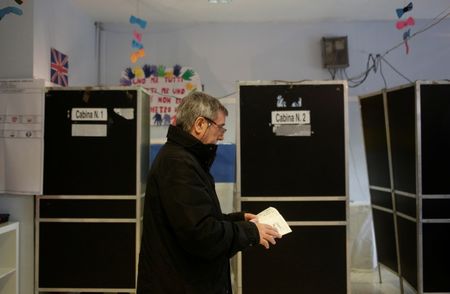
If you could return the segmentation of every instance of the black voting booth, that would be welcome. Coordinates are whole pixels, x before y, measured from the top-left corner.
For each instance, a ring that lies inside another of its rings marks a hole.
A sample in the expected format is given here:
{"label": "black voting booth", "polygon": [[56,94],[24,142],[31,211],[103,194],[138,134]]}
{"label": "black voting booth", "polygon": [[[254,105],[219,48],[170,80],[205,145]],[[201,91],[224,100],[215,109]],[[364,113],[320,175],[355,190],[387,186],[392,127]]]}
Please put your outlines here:
{"label": "black voting booth", "polygon": [[382,91],[360,97],[360,102],[367,162],[378,259],[380,263],[399,275],[402,292],[404,280],[420,293],[450,293],[450,167],[450,84],[446,82],[419,81],[412,84]]}
{"label": "black voting booth", "polygon": [[267,250],[260,246],[246,250],[238,257],[238,293],[266,293],[270,294],[297,293],[333,294],[349,293],[349,266],[347,242],[348,228],[348,196],[347,143],[348,139],[347,114],[347,86],[345,82],[333,81],[301,82],[295,83],[271,81],[267,82],[239,82],[237,174],[237,202],[240,210],[257,213],[271,206],[278,210],[291,227],[292,232],[284,236],[276,245]]}
{"label": "black voting booth", "polygon": [[36,198],[36,292],[135,292],[137,261],[140,243],[141,219],[141,198],[145,190],[145,185],[149,159],[149,101],[148,94],[140,88],[48,88],[45,95],[44,162],[43,195]]}

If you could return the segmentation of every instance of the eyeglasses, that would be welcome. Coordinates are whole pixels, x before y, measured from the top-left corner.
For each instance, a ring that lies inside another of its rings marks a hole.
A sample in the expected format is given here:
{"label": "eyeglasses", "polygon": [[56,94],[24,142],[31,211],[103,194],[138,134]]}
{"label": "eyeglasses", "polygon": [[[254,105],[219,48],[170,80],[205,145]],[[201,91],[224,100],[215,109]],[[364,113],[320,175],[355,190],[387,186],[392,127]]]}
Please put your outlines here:
{"label": "eyeglasses", "polygon": [[211,124],[214,124],[222,134],[226,132],[227,130],[223,125],[219,125],[211,119],[206,117],[202,117],[206,120]]}

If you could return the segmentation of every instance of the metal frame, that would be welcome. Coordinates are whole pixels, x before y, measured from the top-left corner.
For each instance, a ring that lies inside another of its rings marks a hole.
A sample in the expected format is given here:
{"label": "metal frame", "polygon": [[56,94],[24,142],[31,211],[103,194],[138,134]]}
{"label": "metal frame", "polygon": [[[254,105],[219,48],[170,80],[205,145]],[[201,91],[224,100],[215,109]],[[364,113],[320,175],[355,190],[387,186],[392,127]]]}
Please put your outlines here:
{"label": "metal frame", "polygon": [[[343,85],[344,93],[343,92],[344,102],[344,132],[345,136],[344,140],[345,148],[345,187],[346,195],[326,196],[292,196],[276,197],[272,196],[268,197],[262,196],[264,195],[247,197],[241,195],[241,165],[237,164],[236,169],[236,187],[234,201],[236,210],[241,212],[241,206],[242,202],[261,201],[276,201],[280,202],[287,201],[299,202],[312,201],[345,201],[346,221],[287,221],[290,226],[346,226],[346,275],[347,293],[351,294],[350,267],[350,257],[349,250],[350,246],[349,237],[349,182],[348,165],[349,151],[348,108],[348,89],[347,82],[335,80],[331,81],[314,81],[310,80],[296,81],[291,81],[273,80],[271,81],[238,81],[238,99],[240,99],[240,86],[245,85],[253,86],[282,85]],[[236,126],[237,124],[236,133],[237,163],[241,162],[240,121],[240,109],[238,100],[236,104]],[[237,293],[242,294],[242,252],[237,253]]]}

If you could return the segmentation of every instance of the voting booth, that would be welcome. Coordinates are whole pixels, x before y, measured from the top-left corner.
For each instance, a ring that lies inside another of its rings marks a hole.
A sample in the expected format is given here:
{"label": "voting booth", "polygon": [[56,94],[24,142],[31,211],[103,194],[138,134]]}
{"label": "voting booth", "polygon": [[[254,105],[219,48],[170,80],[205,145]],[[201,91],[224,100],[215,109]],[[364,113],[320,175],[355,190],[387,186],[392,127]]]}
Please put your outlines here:
{"label": "voting booth", "polygon": [[342,81],[324,81],[282,82],[278,81],[239,82],[237,161],[237,209],[257,214],[269,207],[275,207],[293,230],[268,250],[260,246],[243,251],[238,257],[238,275],[237,281],[238,293],[295,293],[336,294],[349,293],[348,220],[348,138],[347,83]]}
{"label": "voting booth", "polygon": [[381,91],[360,97],[360,102],[369,179],[369,184],[375,231],[375,236],[379,263],[398,274],[402,291],[406,282],[420,293],[450,293],[450,190],[450,86],[449,82],[427,81],[418,81],[411,84]]}
{"label": "voting booth", "polygon": [[140,88],[127,88],[123,87],[109,88],[94,87],[96,88],[47,88],[45,95],[44,151],[43,195],[37,196],[36,205],[36,292],[135,292],[138,257],[140,243],[142,199],[145,192],[146,176],[149,165],[149,101],[147,92]]}

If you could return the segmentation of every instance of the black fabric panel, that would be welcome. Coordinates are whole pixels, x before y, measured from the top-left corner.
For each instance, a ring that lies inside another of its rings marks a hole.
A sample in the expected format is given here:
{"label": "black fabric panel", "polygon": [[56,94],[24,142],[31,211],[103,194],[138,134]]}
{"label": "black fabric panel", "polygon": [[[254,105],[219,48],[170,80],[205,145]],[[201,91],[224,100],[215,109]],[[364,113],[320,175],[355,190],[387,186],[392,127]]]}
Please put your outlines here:
{"label": "black fabric panel", "polygon": [[409,197],[396,194],[395,196],[396,198],[396,209],[397,211],[402,213],[413,218],[416,218],[416,212],[417,214],[416,205],[416,199]]}
{"label": "black fabric panel", "polygon": [[389,163],[387,144],[387,140],[384,109],[383,102],[383,98],[382,93],[368,98],[360,99],[364,138],[367,162],[368,169],[369,183],[371,185],[386,188],[390,188]]}
{"label": "black fabric panel", "polygon": [[421,93],[421,127],[422,164],[422,188],[423,194],[450,194],[450,187],[449,183],[450,175],[450,115],[450,84],[444,85],[423,85],[420,87]]}
{"label": "black fabric panel", "polygon": [[[44,195],[136,195],[136,111],[134,118],[129,120],[115,113],[113,108],[132,108],[136,110],[137,104],[137,91],[101,90],[90,91],[76,90],[51,90],[46,93],[45,101],[44,166]],[[107,124],[107,137],[72,137],[72,124],[81,124],[86,122],[72,122],[70,115],[72,108],[107,108],[108,121],[91,123]]]}
{"label": "black fabric panel", "polygon": [[370,188],[371,203],[374,205],[380,206],[389,209],[393,209],[391,192],[387,192],[371,189]]}
{"label": "black fabric panel", "polygon": [[346,226],[331,226],[329,227],[293,227],[293,232],[285,236],[273,247],[267,250],[260,246],[250,248],[244,251],[242,257],[242,277],[243,293],[310,294],[342,294],[347,293],[346,270]]}
{"label": "black fabric panel", "polygon": [[146,189],[147,175],[149,170],[150,164],[150,110],[150,98],[147,92],[140,92],[142,96],[141,105],[141,111],[140,115],[141,119],[140,124],[141,128],[140,141],[138,137],[140,145],[140,163],[137,163],[140,168],[140,176],[141,174],[140,183],[140,190],[135,193],[135,195],[140,196],[139,193],[144,194]]}
{"label": "black fabric panel", "polygon": [[[343,84],[335,85],[294,85],[240,86],[240,116],[241,196],[346,196],[346,177],[344,103]],[[282,110],[310,110],[312,136],[276,136],[273,132],[271,124],[271,112]],[[277,108],[276,104],[278,95],[282,95],[289,101],[302,97],[302,107],[295,107]]]}
{"label": "black fabric panel", "polygon": [[407,280],[409,284],[417,290],[418,281],[417,280],[418,263],[417,262],[417,234],[416,223],[397,216],[397,220],[399,239],[400,255],[402,276]]}
{"label": "black fabric panel", "polygon": [[398,266],[396,249],[395,232],[393,214],[373,209],[372,211],[373,215],[375,234],[376,245],[377,251],[378,261],[388,267],[394,272],[398,273]]}
{"label": "black fabric panel", "polygon": [[389,124],[390,137],[392,156],[392,161],[394,184],[394,189],[407,192],[414,194],[416,193],[416,144],[415,127],[416,123],[415,90],[414,86],[409,87],[387,92],[387,97]]}
{"label": "black fabric panel", "polygon": [[257,214],[263,210],[271,206],[277,209],[286,221],[346,221],[346,201],[317,201],[283,202],[254,202],[241,202],[241,210]]}
{"label": "black fabric panel", "polygon": [[441,224],[423,224],[423,256],[424,262],[423,266],[424,282],[424,292],[429,292],[450,293],[450,233],[450,223],[443,223]]}
{"label": "black fabric panel", "polygon": [[39,223],[39,287],[44,288],[135,288],[135,268],[136,264],[135,251],[135,224],[101,223]]}
{"label": "black fabric panel", "polygon": [[422,217],[425,219],[450,219],[450,199],[423,199],[422,202],[422,213],[423,211]]}
{"label": "black fabric panel", "polygon": [[40,217],[43,218],[136,218],[136,200],[83,200],[75,199],[77,200],[61,199],[42,199],[40,202]]}

